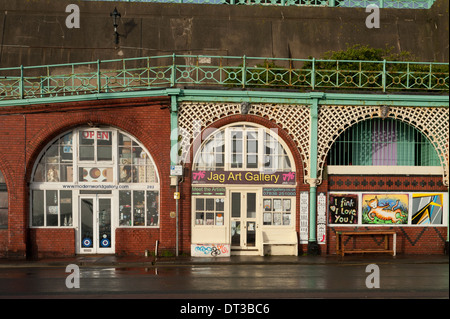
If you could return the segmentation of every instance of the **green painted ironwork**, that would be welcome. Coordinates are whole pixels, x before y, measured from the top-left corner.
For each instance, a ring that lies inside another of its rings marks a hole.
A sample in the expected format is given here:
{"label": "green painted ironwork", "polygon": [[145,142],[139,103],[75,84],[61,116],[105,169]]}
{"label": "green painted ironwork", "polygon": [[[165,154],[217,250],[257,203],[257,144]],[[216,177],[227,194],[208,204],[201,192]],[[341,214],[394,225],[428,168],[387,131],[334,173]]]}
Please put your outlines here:
{"label": "green painted ironwork", "polygon": [[86,1],[112,1],[129,2],[152,3],[174,3],[197,4],[207,4],[242,5],[252,5],[275,6],[302,6],[325,7],[366,7],[369,5],[376,5],[381,8],[415,9],[429,9],[436,0],[83,0]]}
{"label": "green painted ironwork", "polygon": [[106,93],[129,92],[161,88],[192,87],[218,87],[255,89],[273,88],[300,91],[320,90],[325,91],[340,90],[386,92],[406,91],[448,93],[449,89],[449,64],[432,62],[372,61],[298,59],[276,59],[256,57],[172,55],[52,65],[0,68],[0,101]]}

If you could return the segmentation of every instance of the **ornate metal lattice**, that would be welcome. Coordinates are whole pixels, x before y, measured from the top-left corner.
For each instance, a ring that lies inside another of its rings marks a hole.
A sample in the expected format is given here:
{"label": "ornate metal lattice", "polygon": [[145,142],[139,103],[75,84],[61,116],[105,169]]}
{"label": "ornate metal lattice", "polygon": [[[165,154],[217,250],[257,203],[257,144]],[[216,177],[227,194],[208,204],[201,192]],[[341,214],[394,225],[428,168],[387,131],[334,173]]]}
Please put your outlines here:
{"label": "ornate metal lattice", "polygon": [[369,118],[380,117],[388,117],[397,119],[406,122],[413,126],[425,135],[436,149],[442,166],[444,170],[443,177],[444,184],[448,186],[449,182],[449,134],[448,130],[449,116],[448,108],[403,107],[399,107],[357,106],[322,106],[319,108],[318,129],[318,172],[319,184],[321,180],[323,168],[326,161],[327,154],[333,143],[342,132],[354,124]]}
{"label": "ornate metal lattice", "polygon": [[[317,173],[317,181],[311,181],[309,177],[310,149],[310,115],[309,106],[303,105],[268,104],[250,104],[248,114],[264,117],[282,127],[297,145],[302,158],[305,183],[313,182],[319,184],[322,180],[322,173],[328,152],[334,142],[341,133],[351,126],[368,118],[381,117],[391,117],[408,123],[416,128],[426,136],[438,152],[441,164],[444,170],[443,179],[445,185],[449,186],[449,134],[448,130],[449,116],[448,108],[402,107],[393,106],[388,108],[376,106],[339,106],[323,105],[319,107],[317,143],[318,158]],[[181,150],[181,161],[186,162],[192,142],[197,138],[201,131],[217,120],[232,115],[241,114],[242,107],[240,103],[206,103],[186,102],[180,105],[179,116],[179,126],[181,138],[180,146]]]}
{"label": "ornate metal lattice", "polygon": [[[310,124],[309,107],[304,105],[264,104],[249,104],[248,114],[260,116],[272,121],[284,129],[296,143],[299,149],[303,162],[304,176],[307,176],[307,168],[309,164],[309,152]],[[180,146],[181,150],[181,161],[187,162],[190,147],[192,143],[198,136],[203,129],[207,127],[215,121],[224,117],[236,114],[241,114],[242,108],[240,103],[191,103],[182,103],[179,112],[179,126],[181,138]]]}

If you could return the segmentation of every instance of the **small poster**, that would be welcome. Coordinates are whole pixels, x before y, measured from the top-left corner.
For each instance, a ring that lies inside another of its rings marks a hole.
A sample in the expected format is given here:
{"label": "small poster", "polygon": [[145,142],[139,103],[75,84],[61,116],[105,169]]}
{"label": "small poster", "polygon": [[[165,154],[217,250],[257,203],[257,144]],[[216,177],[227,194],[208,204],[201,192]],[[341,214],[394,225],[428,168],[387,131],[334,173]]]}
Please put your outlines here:
{"label": "small poster", "polygon": [[223,214],[221,213],[217,213],[216,216],[216,226],[223,226],[224,218],[223,219]]}
{"label": "small poster", "polygon": [[272,221],[272,214],[270,213],[264,213],[263,216],[263,224],[266,225],[271,225]]}
{"label": "small poster", "polygon": [[330,194],[329,199],[329,224],[358,224],[358,194]]}
{"label": "small poster", "polygon": [[284,211],[290,211],[291,209],[291,200],[289,199],[283,199],[283,205]]}
{"label": "small poster", "polygon": [[282,211],[282,204],[281,199],[274,199],[273,202],[273,207],[274,211]]}
{"label": "small poster", "polygon": [[282,225],[282,220],[281,213],[274,213],[273,216],[273,224],[276,225]]}
{"label": "small poster", "polygon": [[264,211],[270,211],[272,210],[271,199],[264,199],[263,203]]}
{"label": "small poster", "polygon": [[291,214],[289,213],[283,213],[283,225],[290,225],[291,221]]}

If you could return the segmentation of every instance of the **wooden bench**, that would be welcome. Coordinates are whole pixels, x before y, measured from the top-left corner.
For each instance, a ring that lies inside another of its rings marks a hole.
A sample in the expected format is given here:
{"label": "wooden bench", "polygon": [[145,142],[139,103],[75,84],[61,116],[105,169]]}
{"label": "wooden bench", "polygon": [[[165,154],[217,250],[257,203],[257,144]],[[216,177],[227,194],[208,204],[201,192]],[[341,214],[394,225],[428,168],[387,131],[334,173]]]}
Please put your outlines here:
{"label": "wooden bench", "polygon": [[[336,251],[337,255],[343,256],[347,253],[389,253],[393,255],[391,256],[396,256],[396,237],[397,235],[395,231],[336,231]],[[384,236],[384,249],[345,249],[344,240],[345,236],[366,236],[368,235],[380,235]],[[391,250],[389,248],[389,237],[391,234],[393,238]]]}

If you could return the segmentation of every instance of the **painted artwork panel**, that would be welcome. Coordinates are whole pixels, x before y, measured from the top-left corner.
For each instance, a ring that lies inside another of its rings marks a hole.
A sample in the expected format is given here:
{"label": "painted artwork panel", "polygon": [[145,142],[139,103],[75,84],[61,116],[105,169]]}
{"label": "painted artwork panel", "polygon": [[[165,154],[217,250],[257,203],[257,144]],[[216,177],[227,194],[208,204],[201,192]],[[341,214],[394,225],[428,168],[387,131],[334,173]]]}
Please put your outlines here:
{"label": "painted artwork panel", "polygon": [[407,224],[408,220],[409,194],[400,194],[381,193],[377,194],[362,194],[362,224]]}
{"label": "painted artwork panel", "polygon": [[329,224],[358,224],[358,194],[335,194],[331,193],[329,196]]}
{"label": "painted artwork panel", "polygon": [[414,193],[412,196],[412,202],[411,223],[414,225],[443,225],[443,204],[444,202],[442,193],[427,194],[419,193]]}

